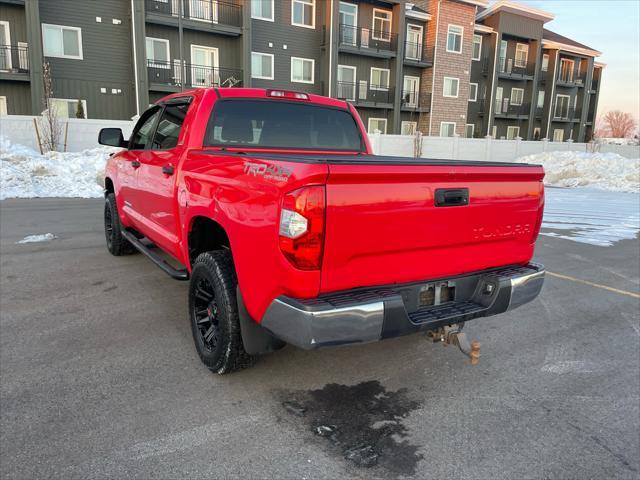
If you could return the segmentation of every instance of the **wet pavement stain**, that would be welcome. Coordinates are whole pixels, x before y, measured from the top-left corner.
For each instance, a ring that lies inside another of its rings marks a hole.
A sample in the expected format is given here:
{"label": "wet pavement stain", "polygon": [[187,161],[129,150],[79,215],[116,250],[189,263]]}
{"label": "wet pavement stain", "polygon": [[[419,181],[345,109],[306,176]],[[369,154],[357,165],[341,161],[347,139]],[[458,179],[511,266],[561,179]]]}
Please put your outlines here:
{"label": "wet pavement stain", "polygon": [[289,419],[296,422],[304,422],[315,438],[322,442],[329,451],[339,455],[356,466],[364,468],[376,466],[385,470],[388,476],[413,475],[423,455],[419,452],[420,446],[411,444],[407,438],[408,430],[402,422],[408,415],[421,406],[420,402],[408,398],[406,388],[395,391],[388,391],[377,381],[369,381],[354,385],[329,384],[318,390],[288,392],[282,396],[282,407],[288,414]]}

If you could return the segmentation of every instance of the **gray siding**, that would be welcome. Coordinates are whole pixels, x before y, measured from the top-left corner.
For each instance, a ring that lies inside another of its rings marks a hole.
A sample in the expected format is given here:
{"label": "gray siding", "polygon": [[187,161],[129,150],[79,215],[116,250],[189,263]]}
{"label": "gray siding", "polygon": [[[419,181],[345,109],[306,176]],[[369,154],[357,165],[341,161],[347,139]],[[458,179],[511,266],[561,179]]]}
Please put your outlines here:
{"label": "gray siding", "polygon": [[24,6],[12,5],[0,3],[0,21],[7,21],[10,25],[10,35],[11,45],[16,45],[20,42],[27,42],[27,36],[25,16],[25,10]]}
{"label": "gray siding", "polygon": [[29,82],[0,81],[0,96],[7,96],[7,113],[10,115],[29,115],[32,113],[31,108],[31,103],[30,86]]}
{"label": "gray siding", "polygon": [[[321,47],[324,38],[323,27],[327,13],[325,9],[329,7],[329,2],[316,1],[315,29],[307,28],[291,25],[291,1],[275,0],[274,5],[274,22],[265,21],[256,19],[252,19],[252,51],[273,54],[274,58],[274,80],[252,79],[251,86],[261,88],[281,88],[306,91],[318,94],[327,93],[328,73],[324,67],[324,56],[328,55],[328,51]],[[314,60],[314,84],[291,82],[291,57],[309,58]]]}
{"label": "gray siding", "polygon": [[[87,115],[92,118],[127,119],[135,114],[135,99],[132,55],[130,3],[122,0],[79,1],[67,0],[40,0],[40,21],[44,23],[77,27],[82,28],[82,40],[83,60],[44,57],[51,65],[54,83],[54,93],[56,97],[74,99],[80,97],[87,100]],[[110,94],[112,88],[121,90],[121,94]],[[117,25],[112,23],[114,18],[122,22]],[[101,88],[107,88],[107,94],[101,93]],[[102,22],[98,23],[95,17],[101,17]]]}

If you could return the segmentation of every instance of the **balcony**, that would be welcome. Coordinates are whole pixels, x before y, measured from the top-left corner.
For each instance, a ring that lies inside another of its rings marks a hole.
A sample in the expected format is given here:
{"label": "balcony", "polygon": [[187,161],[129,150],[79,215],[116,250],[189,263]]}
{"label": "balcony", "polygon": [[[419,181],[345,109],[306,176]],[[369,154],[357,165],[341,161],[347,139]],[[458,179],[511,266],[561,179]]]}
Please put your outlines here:
{"label": "balcony", "polygon": [[337,93],[336,97],[350,102],[357,106],[375,108],[382,108],[389,109],[393,108],[394,98],[394,89],[387,87],[371,85],[366,81],[361,81],[357,83],[337,81]]}
{"label": "balcony", "polygon": [[[483,115],[487,112],[487,108],[490,103],[484,98],[481,98],[476,101],[477,114],[479,115]],[[469,104],[470,106],[473,104]]]}
{"label": "balcony", "polygon": [[522,119],[528,118],[530,110],[530,103],[524,103],[520,105],[512,104],[509,98],[505,98],[503,99],[495,99],[494,111],[494,115],[501,118]]}
{"label": "balcony", "polygon": [[581,110],[571,107],[569,108],[555,108],[554,113],[552,119],[555,122],[579,122],[581,115]]}
{"label": "balcony", "polygon": [[[147,60],[147,66],[148,80],[152,90],[167,92],[179,92],[182,88],[201,87],[225,87],[242,86],[243,71],[239,69],[217,68],[186,63],[184,71],[180,68],[180,62],[176,60],[172,63],[153,60]],[[183,76],[185,80],[183,85]]]}
{"label": "balcony", "polygon": [[390,58],[396,56],[397,40],[397,34],[386,31],[379,31],[366,28],[340,24],[339,29],[339,50],[350,53],[357,53],[370,56],[382,58]]}
{"label": "balcony", "polygon": [[424,93],[414,90],[403,90],[401,100],[401,110],[415,112],[424,112],[426,113],[430,112],[431,100],[431,93]]}
{"label": "balcony", "polygon": [[575,76],[571,73],[563,72],[559,72],[555,83],[559,86],[572,87],[584,87],[585,81],[583,77],[579,76]]}
{"label": "balcony", "polygon": [[536,106],[535,111],[535,118],[542,118],[544,110],[544,108],[542,107]]}
{"label": "balcony", "polygon": [[599,86],[599,80],[595,79],[593,79],[591,83],[590,93],[595,93],[597,90]]}
{"label": "balcony", "polygon": [[0,79],[24,81],[29,81],[29,63],[28,46],[22,46],[0,45]]}
{"label": "balcony", "polygon": [[[242,20],[242,5],[218,0],[183,0],[183,25],[186,29],[210,31],[226,35],[237,36],[241,34]],[[178,26],[178,19],[180,8],[180,0],[145,0],[146,16],[147,22],[171,26]]]}
{"label": "balcony", "polygon": [[529,80],[533,79],[534,73],[534,65],[521,65],[513,58],[499,57],[498,72],[499,77],[506,78],[524,80]]}
{"label": "balcony", "polygon": [[422,43],[409,42],[405,42],[405,50],[403,63],[408,66],[425,67],[429,67],[433,66],[434,48],[427,49]]}

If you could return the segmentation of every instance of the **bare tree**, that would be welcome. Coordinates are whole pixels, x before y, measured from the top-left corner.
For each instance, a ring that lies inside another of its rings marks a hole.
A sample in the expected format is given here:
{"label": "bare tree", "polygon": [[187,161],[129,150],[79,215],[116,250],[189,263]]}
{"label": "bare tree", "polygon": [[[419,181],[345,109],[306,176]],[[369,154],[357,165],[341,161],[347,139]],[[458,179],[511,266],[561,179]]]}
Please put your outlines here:
{"label": "bare tree", "polygon": [[55,151],[60,143],[60,138],[62,131],[62,125],[59,118],[59,114],[56,106],[52,104],[53,92],[53,84],[50,65],[47,61],[43,65],[43,73],[44,95],[43,101],[44,109],[38,123],[42,132],[42,149],[45,151]]}
{"label": "bare tree", "polygon": [[630,137],[635,131],[636,123],[631,114],[617,110],[615,111],[611,111],[606,114],[603,119],[604,128],[608,131],[609,136],[615,138],[623,138]]}

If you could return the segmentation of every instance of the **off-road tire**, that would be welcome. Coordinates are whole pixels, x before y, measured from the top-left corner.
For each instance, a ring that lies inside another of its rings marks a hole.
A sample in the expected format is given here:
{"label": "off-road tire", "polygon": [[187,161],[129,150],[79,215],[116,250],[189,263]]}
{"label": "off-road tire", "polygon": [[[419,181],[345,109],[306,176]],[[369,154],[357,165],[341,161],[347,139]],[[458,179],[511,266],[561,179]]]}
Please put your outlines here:
{"label": "off-road tire", "polygon": [[122,235],[122,226],[120,222],[120,218],[118,213],[115,195],[114,193],[110,193],[105,197],[104,216],[105,236],[108,250],[112,255],[117,256],[127,255],[135,252],[136,250]]}
{"label": "off-road tire", "polygon": [[[236,293],[237,279],[231,253],[225,249],[201,253],[193,264],[189,288],[189,315],[193,337],[197,352],[201,360],[210,370],[219,374],[225,374],[251,366],[255,361],[255,357],[246,353],[241,336]],[[215,345],[208,344],[206,337],[210,325],[215,327]],[[214,296],[209,300],[209,295],[202,296],[204,286]],[[201,308],[208,304],[206,315]],[[201,325],[208,321],[206,328]]]}

